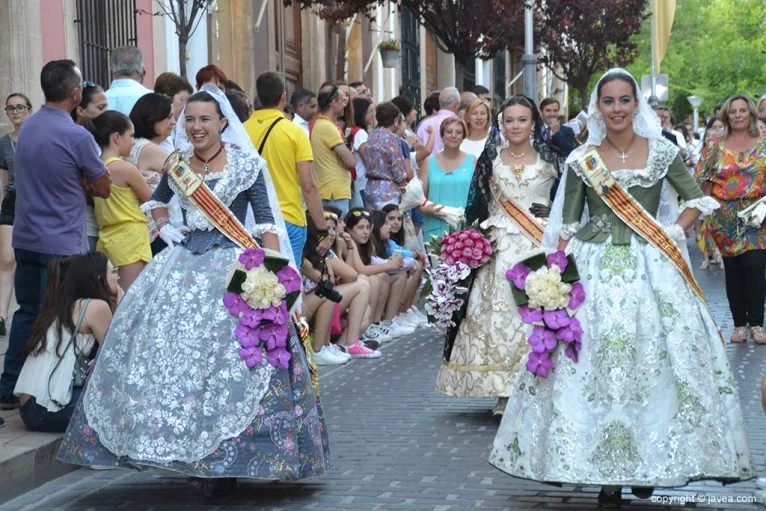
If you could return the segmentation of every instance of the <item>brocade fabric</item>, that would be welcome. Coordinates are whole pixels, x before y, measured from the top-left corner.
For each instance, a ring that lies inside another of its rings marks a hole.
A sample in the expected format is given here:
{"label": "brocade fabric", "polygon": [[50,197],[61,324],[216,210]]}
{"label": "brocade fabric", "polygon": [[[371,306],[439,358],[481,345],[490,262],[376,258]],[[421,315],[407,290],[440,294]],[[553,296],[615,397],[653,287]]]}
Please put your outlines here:
{"label": "brocade fabric", "polygon": [[[571,361],[560,347],[553,356],[554,368],[546,380],[524,371],[512,385],[506,410],[491,451],[490,463],[512,476],[542,481],[575,484],[658,486],[680,486],[701,478],[733,481],[755,477],[746,438],[736,385],[730,369],[719,330],[705,303],[698,298],[671,262],[653,246],[632,235],[625,244],[613,242],[614,220],[596,225],[599,210],[591,195],[587,196],[593,230],[607,234],[596,242],[573,238],[566,251],[574,256],[587,298],[576,314],[584,331],[578,363]],[[637,174],[616,172],[614,177],[629,190]],[[661,181],[668,172],[654,172],[647,168],[643,173]],[[640,184],[658,195],[661,188],[651,181]]]}
{"label": "brocade fabric", "polygon": [[[514,263],[536,247],[519,229],[492,192],[488,217],[480,226],[489,230],[495,251],[490,262],[478,270],[468,299],[466,316],[459,327],[449,361],[443,360],[437,379],[437,390],[447,395],[465,397],[506,396],[514,379],[523,368],[529,348],[527,342],[527,327],[520,320],[505,273]],[[493,178],[506,197],[511,199],[526,211],[534,203],[549,205],[550,190],[557,178],[555,167],[539,158],[536,164],[526,166],[519,179],[514,176],[509,166],[503,164],[498,153],[494,161]],[[542,226],[545,220],[537,219]]]}

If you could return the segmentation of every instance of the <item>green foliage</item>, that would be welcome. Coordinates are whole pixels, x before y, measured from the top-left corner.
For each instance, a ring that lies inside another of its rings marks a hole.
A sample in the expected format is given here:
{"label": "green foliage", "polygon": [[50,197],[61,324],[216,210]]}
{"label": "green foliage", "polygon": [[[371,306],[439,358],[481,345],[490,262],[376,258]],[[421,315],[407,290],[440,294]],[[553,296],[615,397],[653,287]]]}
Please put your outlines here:
{"label": "green foliage", "polygon": [[[670,96],[668,103],[677,120],[683,120],[692,109],[685,98],[691,94],[703,99],[700,108],[701,118],[712,113],[716,105],[735,93],[745,93],[756,99],[766,91],[764,80],[766,76],[766,23],[763,0],[678,0],[668,51],[661,65],[660,72],[669,75]],[[629,69],[640,80],[641,75],[651,73],[650,26],[648,19],[636,40],[640,50],[640,56]]]}

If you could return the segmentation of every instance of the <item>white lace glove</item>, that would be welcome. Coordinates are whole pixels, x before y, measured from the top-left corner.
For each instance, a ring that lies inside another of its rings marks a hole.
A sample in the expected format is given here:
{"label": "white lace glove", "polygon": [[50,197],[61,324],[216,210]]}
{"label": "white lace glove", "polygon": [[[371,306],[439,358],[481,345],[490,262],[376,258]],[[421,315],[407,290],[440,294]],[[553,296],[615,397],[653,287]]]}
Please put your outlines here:
{"label": "white lace glove", "polygon": [[665,232],[679,247],[686,242],[686,236],[684,230],[678,223],[674,223],[662,227]]}
{"label": "white lace glove", "polygon": [[165,242],[168,247],[172,247],[176,244],[180,243],[184,238],[186,233],[190,232],[189,231],[188,227],[184,226],[176,228],[168,224],[163,225],[158,234],[161,239]]}

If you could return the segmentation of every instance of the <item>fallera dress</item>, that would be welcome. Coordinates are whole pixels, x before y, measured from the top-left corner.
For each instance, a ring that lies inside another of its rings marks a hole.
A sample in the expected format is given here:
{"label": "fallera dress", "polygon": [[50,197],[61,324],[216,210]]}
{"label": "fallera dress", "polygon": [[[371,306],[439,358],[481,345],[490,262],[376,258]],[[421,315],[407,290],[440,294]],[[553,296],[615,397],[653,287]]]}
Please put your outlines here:
{"label": "fallera dress", "polygon": [[[524,366],[529,349],[526,340],[528,327],[520,321],[505,274],[507,270],[527,253],[538,247],[523,234],[510,218],[493,191],[489,206],[489,216],[481,224],[481,228],[489,229],[495,252],[490,261],[478,270],[468,299],[466,316],[459,326],[449,360],[443,359],[437,379],[437,390],[447,395],[461,397],[506,397],[514,378]],[[534,203],[549,205],[551,188],[557,179],[557,173],[553,165],[538,157],[537,163],[524,166],[523,173],[516,176],[510,167],[503,163],[498,152],[492,163],[494,180],[506,198],[510,199],[526,211]],[[544,219],[537,219],[540,225],[544,225]]]}
{"label": "fallera dress", "polygon": [[[679,486],[700,479],[735,481],[755,476],[746,439],[738,394],[716,323],[705,305],[665,255],[633,233],[611,210],[571,165],[567,176],[562,232],[576,233],[566,248],[575,258],[587,298],[576,314],[583,327],[582,349],[577,363],[567,358],[560,347],[553,356],[554,368],[546,380],[524,370],[511,388],[508,404],[491,452],[490,463],[512,476],[547,482],[602,485]],[[708,213],[717,205],[700,190],[686,170],[674,146],[662,139],[650,139],[648,163],[644,169],[612,171],[617,181],[653,215],[657,214],[663,183],[668,182],[685,201],[684,207],[694,207]],[[587,224],[580,226],[581,214],[586,203],[590,214]]]}
{"label": "fallera dress", "polygon": [[[133,284],[119,306],[58,453],[59,459],[68,463],[126,468],[156,467],[202,478],[237,477],[276,480],[294,480],[322,474],[329,464],[328,437],[321,406],[313,388],[304,351],[293,331],[288,342],[292,357],[288,369],[276,369],[266,363],[249,370],[238,354],[240,346],[234,333],[236,321],[222,304],[227,273],[241,251],[211,224],[165,175],[151,199],[165,204],[176,194],[191,232],[182,243],[157,255]],[[211,189],[242,222],[249,206],[254,210],[257,236],[275,228],[259,160],[243,152],[230,149],[225,170],[204,178]]]}

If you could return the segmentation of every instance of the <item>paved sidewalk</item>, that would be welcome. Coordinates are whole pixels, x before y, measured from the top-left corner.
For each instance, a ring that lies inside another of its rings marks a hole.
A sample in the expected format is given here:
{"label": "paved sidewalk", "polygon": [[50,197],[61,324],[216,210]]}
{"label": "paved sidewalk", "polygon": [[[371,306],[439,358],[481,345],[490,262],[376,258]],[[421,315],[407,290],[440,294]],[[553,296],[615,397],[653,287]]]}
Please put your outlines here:
{"label": "paved sidewalk", "polygon": [[[190,490],[182,477],[155,472],[96,471],[84,469],[65,475],[0,506],[0,510],[39,510],[56,509],[101,511],[115,508],[160,511],[180,509],[349,510],[461,511],[471,509],[504,510],[551,509],[595,510],[598,487],[550,486],[509,477],[486,462],[499,421],[491,416],[492,399],[461,399],[444,397],[433,390],[442,350],[441,341],[433,330],[422,330],[411,336],[383,346],[384,357],[377,360],[359,360],[323,371],[321,378],[323,402],[330,434],[333,468],[322,477],[291,484],[242,482],[239,491],[220,500],[210,501]],[[766,357],[766,347],[749,344],[726,348],[738,383],[752,452],[758,470],[764,473],[766,422],[760,403],[760,382]],[[715,483],[701,483],[677,490],[658,490],[656,495],[675,505],[671,509],[763,510],[763,506],[734,501],[752,497],[755,481],[725,486]],[[715,269],[708,272],[697,272],[714,314],[728,337],[732,326],[725,297],[722,271]],[[624,496],[623,509],[669,509],[665,504]]]}

